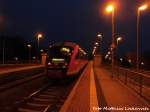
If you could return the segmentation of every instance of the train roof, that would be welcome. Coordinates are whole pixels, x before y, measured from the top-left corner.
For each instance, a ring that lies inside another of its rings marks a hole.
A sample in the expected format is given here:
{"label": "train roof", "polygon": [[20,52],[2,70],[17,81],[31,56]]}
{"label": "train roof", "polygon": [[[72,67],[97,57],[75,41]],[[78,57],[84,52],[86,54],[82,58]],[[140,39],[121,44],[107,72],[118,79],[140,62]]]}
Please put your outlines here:
{"label": "train roof", "polygon": [[80,51],[84,53],[85,55],[86,53],[82,48],[81,49],[79,45],[73,42],[57,42],[53,44],[52,44],[50,48],[52,47],[59,46],[64,46],[69,47],[74,49],[77,45],[78,46]]}
{"label": "train roof", "polygon": [[79,45],[73,42],[58,42],[56,43],[55,43],[51,46],[67,46],[73,48],[78,45],[79,47]]}

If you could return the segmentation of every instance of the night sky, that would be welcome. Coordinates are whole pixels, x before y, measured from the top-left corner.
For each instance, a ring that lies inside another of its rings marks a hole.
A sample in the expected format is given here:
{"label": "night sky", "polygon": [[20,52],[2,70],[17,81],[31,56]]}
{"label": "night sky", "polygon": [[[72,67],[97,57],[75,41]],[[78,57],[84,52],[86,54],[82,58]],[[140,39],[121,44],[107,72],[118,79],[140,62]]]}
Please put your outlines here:
{"label": "night sky", "polygon": [[[92,49],[93,45],[92,45],[95,39],[98,32],[103,33],[103,39],[102,48],[106,51],[110,45],[111,41],[111,14],[104,14],[104,6],[109,0],[0,0],[0,31],[4,31],[8,34],[13,34],[19,35],[25,38],[29,42],[34,40],[36,32],[43,32],[44,38],[41,43],[47,46],[51,43],[58,41],[73,41],[78,43],[88,51]],[[115,15],[115,31],[116,35],[122,36],[124,39],[122,43],[120,44],[119,48],[120,52],[124,53],[128,52],[135,51],[136,45],[136,10],[138,6],[146,1],[150,3],[150,0],[111,0],[117,2],[117,7]],[[140,29],[141,33],[140,35],[142,52],[150,51],[150,44],[149,46],[150,38],[150,8],[146,11],[142,12],[141,17]]]}

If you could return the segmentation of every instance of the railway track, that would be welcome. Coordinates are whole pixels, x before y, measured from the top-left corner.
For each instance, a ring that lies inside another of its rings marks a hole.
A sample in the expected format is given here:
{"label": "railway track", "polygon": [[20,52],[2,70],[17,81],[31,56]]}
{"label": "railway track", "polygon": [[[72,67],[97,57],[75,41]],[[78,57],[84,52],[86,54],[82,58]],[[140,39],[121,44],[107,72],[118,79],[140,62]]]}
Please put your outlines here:
{"label": "railway track", "polygon": [[65,82],[67,81],[62,82],[64,81],[55,81],[50,84],[47,85],[41,88],[35,92],[30,95],[26,98],[16,104],[16,106],[13,110],[13,112],[58,112],[60,108],[63,104],[68,95],[76,81],[75,80],[71,81],[73,80],[69,81]]}
{"label": "railway track", "polygon": [[3,92],[9,89],[17,86],[31,81],[42,77],[44,76],[44,73],[42,73],[35,75],[26,77],[24,78],[13,81],[7,83],[1,84],[0,85],[0,92]]}

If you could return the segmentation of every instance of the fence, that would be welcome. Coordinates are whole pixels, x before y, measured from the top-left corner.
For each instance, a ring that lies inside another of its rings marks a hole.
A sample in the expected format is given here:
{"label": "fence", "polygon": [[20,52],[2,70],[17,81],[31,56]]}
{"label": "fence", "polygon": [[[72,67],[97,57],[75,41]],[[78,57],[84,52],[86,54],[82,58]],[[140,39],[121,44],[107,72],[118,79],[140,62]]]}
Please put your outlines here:
{"label": "fence", "polygon": [[150,75],[148,75],[141,73],[133,71],[134,70],[127,69],[120,67],[114,67],[113,72],[115,74],[112,74],[116,77],[122,82],[130,87],[134,90],[141,96],[149,102],[150,102]]}

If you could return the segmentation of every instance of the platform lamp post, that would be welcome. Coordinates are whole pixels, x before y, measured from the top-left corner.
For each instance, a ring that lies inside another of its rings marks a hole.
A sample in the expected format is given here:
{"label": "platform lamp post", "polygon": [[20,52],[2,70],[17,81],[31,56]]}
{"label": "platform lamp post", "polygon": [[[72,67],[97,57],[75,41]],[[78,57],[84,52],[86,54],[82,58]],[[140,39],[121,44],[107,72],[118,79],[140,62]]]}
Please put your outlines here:
{"label": "platform lamp post", "polygon": [[111,45],[112,51],[112,71],[114,67],[114,55],[115,41],[115,36],[114,38],[115,34],[115,19],[114,21],[115,17],[114,14],[115,16],[114,12],[115,14],[115,9],[114,5],[111,4],[106,7],[106,11],[109,13],[111,13],[112,17],[112,41]]}
{"label": "platform lamp post", "polygon": [[140,12],[146,10],[148,6],[149,5],[145,4],[141,6],[137,9],[137,40],[136,53],[136,69],[138,72],[139,68],[139,39],[140,35],[139,37],[140,29],[139,31],[140,17]]}
{"label": "platform lamp post", "polygon": [[31,47],[32,47],[29,43],[27,46],[29,50],[28,60],[30,64],[31,61]]}
{"label": "platform lamp post", "polygon": [[3,48],[2,46],[2,61],[3,59],[2,63],[5,64],[5,40],[3,38],[2,44]]}
{"label": "platform lamp post", "polygon": [[122,42],[122,37],[119,37],[115,40],[117,41],[116,52],[116,65],[118,65],[119,56],[118,49],[118,45],[121,40]]}
{"label": "platform lamp post", "polygon": [[44,53],[44,50],[42,48],[40,51],[40,54]]}
{"label": "platform lamp post", "polygon": [[97,34],[98,39],[102,39],[102,34],[98,33],[100,34]]}
{"label": "platform lamp post", "polygon": [[[97,34],[97,40],[98,40],[97,43],[94,44],[97,44],[97,46],[99,46],[100,47],[100,53],[101,53],[101,48],[100,45],[102,44],[102,39],[103,39],[102,34],[99,33],[99,34]],[[97,43],[98,43],[98,44]]]}
{"label": "platform lamp post", "polygon": [[42,33],[38,33],[37,36],[38,47],[37,50],[37,62],[39,59],[40,47],[39,48],[40,43],[40,39],[43,38],[43,34]]}

